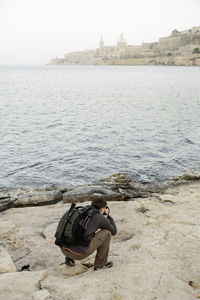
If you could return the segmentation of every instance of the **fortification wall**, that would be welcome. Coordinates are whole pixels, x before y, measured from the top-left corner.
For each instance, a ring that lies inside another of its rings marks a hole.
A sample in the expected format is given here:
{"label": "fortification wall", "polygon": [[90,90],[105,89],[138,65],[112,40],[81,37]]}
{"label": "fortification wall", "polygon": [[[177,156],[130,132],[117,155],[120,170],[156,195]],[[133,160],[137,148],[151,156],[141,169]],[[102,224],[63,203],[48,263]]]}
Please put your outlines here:
{"label": "fortification wall", "polygon": [[66,54],[63,59],[56,58],[51,60],[50,64],[96,64],[100,65],[105,64],[167,64],[177,65],[179,64],[192,65],[199,65],[200,49],[200,26],[198,27],[193,27],[192,29],[180,32],[175,29],[169,37],[160,38],[158,42],[150,43],[143,43],[141,46],[127,45],[124,38],[122,43],[122,34],[116,46],[105,46],[102,39],[100,48],[93,50],[88,50]]}

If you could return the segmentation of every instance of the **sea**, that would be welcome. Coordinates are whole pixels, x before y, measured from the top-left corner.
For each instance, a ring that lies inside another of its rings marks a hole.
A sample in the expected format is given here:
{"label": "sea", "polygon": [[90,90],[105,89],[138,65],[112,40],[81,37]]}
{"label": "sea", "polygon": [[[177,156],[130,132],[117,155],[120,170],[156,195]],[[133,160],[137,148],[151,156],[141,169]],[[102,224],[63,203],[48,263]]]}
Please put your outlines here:
{"label": "sea", "polygon": [[156,184],[161,184],[184,174],[200,174],[200,67],[150,66],[97,66],[63,65],[59,66],[45,65],[31,66],[0,66],[0,188],[11,188],[53,186],[72,186],[96,182],[113,174],[120,173],[137,182]]}

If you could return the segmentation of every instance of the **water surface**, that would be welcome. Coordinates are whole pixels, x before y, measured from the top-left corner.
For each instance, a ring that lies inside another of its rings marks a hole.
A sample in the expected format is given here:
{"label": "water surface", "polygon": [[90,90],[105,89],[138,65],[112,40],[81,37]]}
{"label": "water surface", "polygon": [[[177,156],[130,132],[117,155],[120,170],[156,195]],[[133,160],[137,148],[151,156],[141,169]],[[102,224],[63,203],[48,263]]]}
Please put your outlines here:
{"label": "water surface", "polygon": [[163,67],[135,66],[131,67],[115,66],[0,66],[0,118],[1,122],[0,139],[0,187],[15,187],[49,185],[53,184],[66,186],[95,181],[117,172],[124,173],[135,180],[156,183],[165,181],[173,177],[200,170],[200,67]]}

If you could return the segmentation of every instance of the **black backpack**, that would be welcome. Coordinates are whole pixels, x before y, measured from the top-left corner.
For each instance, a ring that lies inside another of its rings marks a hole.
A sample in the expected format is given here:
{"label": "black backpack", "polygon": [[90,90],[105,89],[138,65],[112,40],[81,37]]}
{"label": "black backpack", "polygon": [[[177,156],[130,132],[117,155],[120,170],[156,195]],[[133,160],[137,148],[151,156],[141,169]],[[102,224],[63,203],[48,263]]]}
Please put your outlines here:
{"label": "black backpack", "polygon": [[86,207],[81,206],[77,206],[77,208],[75,203],[72,203],[70,208],[61,218],[57,227],[57,229],[55,235],[56,238],[55,243],[56,245],[61,246],[66,244],[71,245],[79,245],[88,246],[92,236],[88,237],[85,237],[84,234],[87,228],[88,224],[91,219],[98,211],[97,209],[90,205],[84,206]]}

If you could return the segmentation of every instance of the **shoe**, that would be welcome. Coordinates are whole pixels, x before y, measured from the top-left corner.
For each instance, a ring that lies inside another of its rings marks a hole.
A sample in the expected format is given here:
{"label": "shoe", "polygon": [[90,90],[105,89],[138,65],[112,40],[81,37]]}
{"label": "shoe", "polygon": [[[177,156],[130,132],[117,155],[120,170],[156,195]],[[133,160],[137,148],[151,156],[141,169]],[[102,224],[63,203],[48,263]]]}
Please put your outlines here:
{"label": "shoe", "polygon": [[94,270],[97,270],[106,268],[110,268],[114,265],[113,264],[112,262],[110,262],[106,263],[104,266],[98,267],[94,267]]}
{"label": "shoe", "polygon": [[74,260],[67,257],[65,259],[65,264],[69,266],[74,266],[75,265],[75,261]]}

